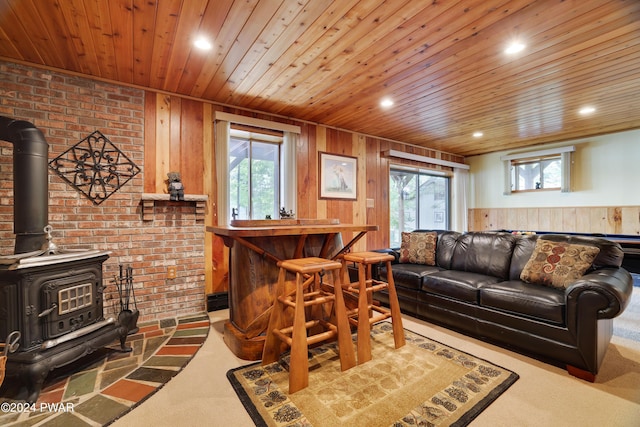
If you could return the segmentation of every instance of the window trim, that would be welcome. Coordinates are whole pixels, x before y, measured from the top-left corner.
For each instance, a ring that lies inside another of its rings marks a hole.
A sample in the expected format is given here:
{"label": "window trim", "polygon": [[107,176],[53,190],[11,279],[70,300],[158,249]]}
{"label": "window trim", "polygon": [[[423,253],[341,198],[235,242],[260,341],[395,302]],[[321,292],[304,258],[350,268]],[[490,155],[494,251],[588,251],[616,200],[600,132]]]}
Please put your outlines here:
{"label": "window trim", "polygon": [[[283,195],[281,184],[283,154],[282,149],[284,140],[284,136],[282,132],[278,131],[279,135],[271,134],[271,131],[267,130],[262,134],[262,129],[254,129],[250,132],[242,131],[238,132],[232,124],[229,136],[229,143],[233,140],[238,141],[242,141],[247,144],[247,155],[245,158],[249,161],[248,174],[248,184],[249,198],[248,209],[249,219],[258,219],[253,217],[254,213],[253,194],[254,196],[253,179],[253,167],[255,144],[269,145],[274,147],[277,152],[277,171],[275,178],[275,188],[279,189],[275,195],[274,206],[274,216],[278,213]],[[231,202],[231,187],[227,183],[227,191],[229,191],[229,208],[235,204]],[[229,174],[232,170],[230,165]]]}
{"label": "window trim", "polygon": [[[446,203],[447,207],[443,229],[450,229],[453,219],[453,202],[452,198],[453,190],[453,184],[454,174],[448,171],[430,169],[421,167],[409,166],[404,164],[390,163],[388,172],[389,178],[389,186],[391,186],[391,173],[394,171],[403,171],[415,174],[419,177],[424,175],[442,178],[446,178],[447,182],[446,195]],[[391,213],[389,210],[389,239],[392,240],[391,231]],[[420,215],[420,209],[418,208],[415,214]],[[416,227],[420,229],[420,223],[419,225],[416,220]],[[391,202],[391,194],[388,201]]]}
{"label": "window trim", "polygon": [[[504,195],[508,195],[513,194],[511,178],[511,171],[512,161],[540,158],[547,156],[560,155],[561,161],[561,186],[559,190],[562,192],[571,192],[571,187],[572,153],[576,151],[576,147],[572,145],[527,152],[523,152],[505,155],[500,157],[500,160],[503,161],[504,185]],[[542,189],[537,190],[525,190],[515,191],[518,193],[542,191]],[[559,191],[555,188],[548,191]]]}
{"label": "window trim", "polygon": [[297,141],[302,127],[293,125],[217,111],[214,114],[214,146],[216,170],[216,200],[217,204],[214,208],[216,217],[215,221],[217,225],[224,226],[230,225],[229,210],[229,200],[228,196],[229,190],[228,180],[229,166],[229,142],[231,123],[281,131],[284,131],[284,141],[281,151],[282,155],[281,166],[281,203],[286,204],[287,210],[291,209],[295,212],[297,207],[296,152]]}
{"label": "window trim", "polygon": [[523,165],[538,165],[539,169],[541,188],[531,188],[519,189],[519,182],[515,182],[511,181],[512,193],[516,193],[525,192],[546,190],[547,191],[561,191],[561,185],[554,187],[544,187],[544,169],[542,166],[544,162],[551,161],[559,161],[562,169],[562,159],[561,155],[550,155],[542,157],[536,157],[514,160],[510,160],[510,169],[511,173],[510,178],[513,178],[514,170]]}

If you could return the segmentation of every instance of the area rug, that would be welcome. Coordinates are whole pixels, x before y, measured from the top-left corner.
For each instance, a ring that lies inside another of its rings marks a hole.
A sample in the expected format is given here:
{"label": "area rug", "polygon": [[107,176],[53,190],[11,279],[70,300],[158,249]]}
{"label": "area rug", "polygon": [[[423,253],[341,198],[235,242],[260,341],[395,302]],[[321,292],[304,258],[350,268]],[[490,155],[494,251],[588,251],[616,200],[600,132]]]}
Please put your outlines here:
{"label": "area rug", "polygon": [[405,329],[407,345],[395,350],[391,324],[383,321],[372,328],[372,360],[343,372],[340,369],[336,343],[326,344],[310,350],[309,387],[288,395],[288,352],[278,361],[263,367],[260,362],[230,370],[227,376],[243,404],[257,426],[374,426],[410,426],[423,425],[446,426],[463,426],[469,423],[513,384],[518,378],[517,374],[494,364]]}

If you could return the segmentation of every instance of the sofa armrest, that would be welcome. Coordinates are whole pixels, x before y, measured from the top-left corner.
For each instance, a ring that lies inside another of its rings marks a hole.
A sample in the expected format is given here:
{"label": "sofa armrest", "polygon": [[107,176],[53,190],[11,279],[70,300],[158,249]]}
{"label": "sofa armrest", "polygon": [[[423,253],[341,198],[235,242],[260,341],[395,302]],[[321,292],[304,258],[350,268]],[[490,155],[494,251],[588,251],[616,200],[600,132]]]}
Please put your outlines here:
{"label": "sofa armrest", "polygon": [[[577,305],[580,297],[587,293],[601,296],[596,306],[598,319],[611,319],[621,314],[629,303],[633,287],[633,279],[629,272],[622,268],[610,267],[612,268],[603,268],[595,270],[583,276],[567,288],[566,294],[568,307]],[[574,307],[577,311],[579,307]]]}

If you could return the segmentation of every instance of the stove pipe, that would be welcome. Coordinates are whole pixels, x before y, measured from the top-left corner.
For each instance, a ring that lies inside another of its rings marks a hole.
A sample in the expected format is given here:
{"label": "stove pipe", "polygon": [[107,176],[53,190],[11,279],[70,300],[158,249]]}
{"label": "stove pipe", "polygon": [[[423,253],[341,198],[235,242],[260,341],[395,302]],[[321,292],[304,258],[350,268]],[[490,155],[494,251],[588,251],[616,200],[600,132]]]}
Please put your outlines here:
{"label": "stove pipe", "polygon": [[48,145],[41,131],[35,127],[32,123],[0,116],[0,139],[13,143],[14,230],[15,236],[15,254],[41,250],[47,242],[44,228],[48,223]]}

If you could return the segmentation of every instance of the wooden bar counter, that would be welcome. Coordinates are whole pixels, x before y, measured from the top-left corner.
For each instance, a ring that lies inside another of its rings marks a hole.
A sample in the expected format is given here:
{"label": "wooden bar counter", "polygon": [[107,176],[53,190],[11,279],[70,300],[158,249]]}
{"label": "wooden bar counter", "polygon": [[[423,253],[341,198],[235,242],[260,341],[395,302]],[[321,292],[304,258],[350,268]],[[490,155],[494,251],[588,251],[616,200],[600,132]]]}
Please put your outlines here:
{"label": "wooden bar counter", "polygon": [[[260,360],[264,343],[264,335],[268,322],[278,277],[277,262],[281,260],[313,256],[335,259],[342,253],[347,251],[369,231],[377,231],[378,225],[361,225],[341,224],[336,220],[321,220],[287,219],[283,220],[244,220],[232,221],[232,227],[207,226],[207,230],[221,237],[229,249],[229,298],[230,318],[224,328],[224,341],[235,355],[246,360]],[[344,245],[342,239],[342,233],[353,233],[353,238]]]}

